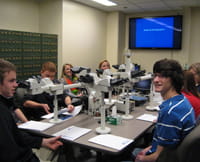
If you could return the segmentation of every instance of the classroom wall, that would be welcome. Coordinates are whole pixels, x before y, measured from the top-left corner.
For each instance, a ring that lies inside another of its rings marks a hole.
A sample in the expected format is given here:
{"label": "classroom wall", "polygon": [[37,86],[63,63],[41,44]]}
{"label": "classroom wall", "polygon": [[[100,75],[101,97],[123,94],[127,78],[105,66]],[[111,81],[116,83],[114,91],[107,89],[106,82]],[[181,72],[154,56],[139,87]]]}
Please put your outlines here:
{"label": "classroom wall", "polygon": [[40,1],[36,0],[0,0],[0,29],[6,29],[33,32],[43,32],[53,34],[58,34],[59,42],[58,50],[59,76],[61,71],[61,67],[63,63],[69,62],[75,65],[91,67],[93,71],[97,68],[99,61],[106,58],[111,61],[111,64],[124,63],[124,52],[128,45],[128,18],[131,17],[167,15],[177,14],[179,13],[184,15],[183,24],[183,40],[182,44],[183,46],[182,50],[132,50],[133,54],[132,61],[142,65],[142,68],[152,71],[152,64],[157,60],[164,58],[170,58],[179,60],[183,66],[186,64],[190,65],[191,63],[199,61],[200,57],[199,53],[200,49],[200,40],[199,33],[200,23],[199,19],[200,15],[200,7],[185,8],[184,10],[180,11],[155,12],[131,14],[127,15],[119,12],[107,13],[85,5],[67,0],[44,0]]}
{"label": "classroom wall", "polygon": [[106,55],[106,59],[109,60],[110,64],[113,65],[120,64],[124,63],[124,57],[123,55],[126,50],[124,47],[125,47],[125,26],[126,28],[125,24],[126,20],[124,19],[126,18],[124,14],[119,12],[111,12],[113,13],[109,13],[107,17],[107,32]]}
{"label": "classroom wall", "polygon": [[106,39],[107,41],[106,46],[107,44],[106,49],[106,59],[109,60],[110,64],[112,65],[116,65],[118,62],[118,48],[119,30],[118,26],[119,26],[118,20],[119,22],[119,14],[118,12],[114,12],[109,14],[108,13],[107,20],[107,39]]}
{"label": "classroom wall", "polygon": [[[132,14],[126,15],[122,13],[118,12],[107,13],[104,18],[107,22],[106,30],[107,30],[106,46],[102,46],[103,48],[106,47],[106,55],[102,56],[107,59],[113,64],[120,63],[118,64],[124,63],[124,54],[128,46],[128,18],[130,17],[153,16],[170,15],[183,14],[183,31],[182,50],[132,50],[131,52],[133,53],[132,60],[135,63],[141,64],[142,68],[148,71],[152,71],[152,67],[154,62],[160,59],[164,58],[168,58],[175,59],[179,61],[183,67],[188,66],[192,63],[200,60],[198,53],[200,47],[199,44],[199,37],[197,33],[199,32],[199,20],[198,22],[200,12],[199,7],[193,7],[191,8],[186,8],[183,10],[172,11],[160,12],[152,12]],[[85,5],[73,2],[72,4],[82,10],[82,13],[95,12],[102,12],[98,10],[91,7],[85,6]],[[68,20],[72,16],[67,10]],[[90,67],[93,67],[88,61],[87,65],[91,65]],[[74,29],[72,28],[69,30],[73,31]],[[84,21],[81,22],[85,25]],[[76,58],[72,58],[73,61]],[[66,41],[63,39],[64,43]],[[70,48],[66,48],[66,50]],[[72,48],[74,47],[69,47]]]}
{"label": "classroom wall", "polygon": [[0,3],[0,27],[1,29],[14,30],[24,31],[31,32],[39,32],[39,8],[38,3],[34,0],[1,0]]}
{"label": "classroom wall", "polygon": [[58,75],[59,77],[61,73],[62,63],[62,8],[63,10],[62,0],[43,0],[38,3],[39,7],[39,30],[41,33],[45,33],[56,34],[58,35]]}
{"label": "classroom wall", "polygon": [[96,9],[76,3],[70,1],[64,0],[63,3],[63,32],[62,39],[63,37],[62,56],[62,64],[66,63],[70,63],[76,66],[81,66],[90,67],[93,71],[96,70],[100,61],[106,58],[106,37],[107,33],[106,29],[107,21],[107,15],[106,13]]}
{"label": "classroom wall", "polygon": [[198,62],[196,61],[200,62],[200,7],[195,7],[197,8],[193,8],[191,14],[191,21],[190,38],[190,49],[189,53],[190,55],[189,59],[189,63]]}

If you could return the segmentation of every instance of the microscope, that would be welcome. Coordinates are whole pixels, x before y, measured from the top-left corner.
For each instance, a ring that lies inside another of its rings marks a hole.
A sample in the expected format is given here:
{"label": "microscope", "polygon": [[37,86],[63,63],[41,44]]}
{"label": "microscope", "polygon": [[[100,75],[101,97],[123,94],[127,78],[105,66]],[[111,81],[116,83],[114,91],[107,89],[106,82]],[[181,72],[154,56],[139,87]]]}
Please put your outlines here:
{"label": "microscope", "polygon": [[77,73],[78,71],[79,81],[84,88],[87,89],[88,95],[88,114],[94,116],[98,115],[97,112],[99,113],[101,120],[101,126],[97,128],[96,127],[96,132],[100,134],[105,134],[110,132],[111,130],[110,128],[105,126],[105,116],[106,118],[105,110],[110,107],[110,105],[106,105],[104,101],[104,93],[107,92],[111,92],[113,86],[115,86],[120,84],[123,82],[122,79],[113,79],[108,75],[103,75],[105,76],[101,78],[95,73],[91,73],[87,68],[79,67],[80,68],[76,67],[73,69],[72,67],[72,71]]}
{"label": "microscope", "polygon": [[130,96],[129,91],[133,89],[134,84],[140,81],[149,79],[153,78],[151,74],[145,74],[145,70],[135,70],[135,66],[136,65],[132,64],[131,59],[132,53],[128,50],[125,54],[125,64],[117,65],[113,65],[114,68],[118,70],[117,72],[112,74],[113,76],[117,76],[120,78],[127,79],[128,81],[123,84],[122,85],[121,87],[122,91],[121,98],[115,102],[117,109],[118,110],[122,112],[126,111],[125,112],[125,115],[122,116],[123,119],[132,119],[133,117],[134,116],[130,115],[131,108],[130,101]]}
{"label": "microscope", "polygon": [[[68,85],[65,85],[61,83],[54,84],[49,78],[44,78],[39,81],[37,78],[30,78],[25,81],[26,86],[23,87],[27,89],[27,93],[33,95],[40,94],[44,92],[48,93],[49,94],[54,96],[53,105],[54,103],[54,118],[50,120],[50,122],[55,123],[60,123],[62,120],[58,118],[58,103],[57,96],[64,93],[62,92],[66,89],[74,88],[82,86],[81,85],[80,83]],[[67,112],[67,109],[66,110]]]}

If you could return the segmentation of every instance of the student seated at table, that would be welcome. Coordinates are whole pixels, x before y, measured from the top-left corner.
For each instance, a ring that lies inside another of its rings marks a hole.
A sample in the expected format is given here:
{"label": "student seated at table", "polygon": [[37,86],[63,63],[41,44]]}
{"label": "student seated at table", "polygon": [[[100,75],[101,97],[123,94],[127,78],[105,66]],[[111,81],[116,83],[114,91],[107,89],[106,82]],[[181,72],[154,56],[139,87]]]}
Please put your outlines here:
{"label": "student seated at table", "polygon": [[[73,68],[72,64],[70,64],[66,63],[65,65],[64,63],[62,70],[61,79],[63,79],[65,85],[66,84],[73,84],[78,82],[78,77],[72,72],[71,68]],[[76,88],[72,88],[70,89],[71,93],[75,94],[73,95],[79,95],[77,94],[81,91],[80,90]]]}
{"label": "student seated at table", "polygon": [[200,94],[197,89],[195,85],[194,74],[193,76],[192,72],[188,71],[184,71],[184,86],[182,90],[182,94],[188,99],[194,109],[195,114],[195,118],[198,119],[199,119],[200,115]]}
{"label": "student seated at table", "polygon": [[107,69],[111,69],[110,64],[108,60],[104,60],[100,62],[98,67],[100,68],[98,69],[106,70]]}
{"label": "student seated at table", "polygon": [[39,148],[42,146],[55,150],[56,149],[63,144],[59,141],[57,140],[61,137],[45,138],[44,138],[36,136],[33,136],[19,129],[18,128],[15,121],[14,120],[10,110],[13,110],[13,106],[14,106],[12,98],[18,85],[16,82],[16,67],[11,63],[2,59],[0,59],[0,106],[1,104],[0,111],[0,130],[1,128],[0,135],[0,146],[1,150],[0,157],[0,161],[3,162],[7,161],[10,162],[38,162],[40,161],[32,151],[32,148]]}
{"label": "student seated at table", "polygon": [[[111,69],[111,67],[109,61],[105,59],[105,60],[100,61],[99,66],[98,64],[98,68],[100,71],[101,69],[103,73],[104,70]],[[104,94],[105,99],[106,98],[110,97],[109,96],[109,95],[106,91]],[[100,74],[97,75],[100,76]],[[112,93],[114,93],[113,91]],[[98,72],[97,71],[97,73],[98,73]]]}
{"label": "student seated at table", "polygon": [[[43,93],[35,95],[31,95],[27,94],[24,96],[24,103],[23,103],[25,115],[27,116],[30,121],[30,119],[35,120],[40,120],[43,115],[53,112],[54,104],[53,105],[54,96],[49,94],[50,93],[43,92]],[[40,71],[41,76],[41,80],[43,78],[49,78],[54,82],[56,82],[55,76],[56,74],[56,65],[52,62],[45,62],[42,66],[41,73]],[[63,95],[58,95],[58,105],[61,106],[67,107],[69,110],[69,112],[73,111],[74,107],[71,103],[71,99],[69,96],[62,94]]]}
{"label": "student seated at table", "polygon": [[196,62],[198,63],[194,63],[189,67],[189,71],[193,73],[196,85],[196,87],[199,93],[200,91],[200,62]]}
{"label": "student seated at table", "polygon": [[181,94],[181,90],[183,85],[183,71],[181,65],[177,61],[168,59],[163,59],[156,62],[153,67],[154,78],[153,79],[153,83],[155,87],[155,91],[160,93],[164,100],[162,104],[160,105],[160,109],[157,121],[155,128],[153,137],[152,144],[144,149],[135,149],[133,153],[135,157],[135,162],[155,162],[164,148],[174,148],[178,146],[185,137],[185,136],[189,134],[195,126],[196,122],[195,120],[194,111],[191,105],[187,99]]}
{"label": "student seated at table", "polygon": [[[82,105],[84,110],[85,109],[89,108],[88,107],[88,97],[87,97],[88,95],[86,89],[79,87],[76,88],[73,88],[64,90],[64,92],[65,94],[70,96],[72,100],[72,104],[76,106],[77,105]],[[78,83],[79,81],[79,80],[78,76],[74,73],[73,73],[71,69],[73,68],[73,65],[68,63],[67,63],[63,65],[62,70],[61,78],[62,82],[66,85]]]}

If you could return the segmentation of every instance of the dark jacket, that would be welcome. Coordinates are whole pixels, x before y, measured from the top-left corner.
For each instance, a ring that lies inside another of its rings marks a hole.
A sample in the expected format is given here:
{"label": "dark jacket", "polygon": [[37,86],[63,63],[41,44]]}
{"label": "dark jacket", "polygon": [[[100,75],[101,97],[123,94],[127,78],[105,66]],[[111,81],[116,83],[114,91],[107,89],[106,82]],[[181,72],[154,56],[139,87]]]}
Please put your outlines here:
{"label": "dark jacket", "polygon": [[[27,94],[25,94],[22,100],[22,105],[24,105],[24,101],[25,102],[28,100],[34,101],[40,103],[49,105],[50,110],[48,111],[53,112],[54,108],[54,95],[50,95],[49,93],[43,92],[43,93],[35,95]],[[41,120],[41,116],[45,115],[47,114],[44,109],[40,107],[36,108],[32,108],[23,106],[23,108],[22,109],[24,113],[29,120]],[[67,95],[68,94],[59,94],[61,95],[57,95],[58,105],[58,107],[64,107],[68,106],[64,102]],[[61,83],[59,81],[55,79],[54,81],[53,79],[53,83],[57,84]],[[40,77],[42,76],[36,76],[37,80],[40,82],[42,78]]]}
{"label": "dark jacket", "polygon": [[32,148],[38,148],[40,147],[42,142],[42,138],[40,137],[34,137],[26,133],[19,129],[18,128],[11,113],[11,110],[13,110],[13,103],[11,99],[7,99],[0,95],[0,146],[1,150],[0,157],[0,161],[5,162],[3,161],[14,162],[18,162],[16,161],[24,162],[28,162],[34,155],[32,151]]}
{"label": "dark jacket", "polygon": [[[54,108],[54,103],[53,105],[54,100],[54,96],[49,94],[45,92],[43,92],[43,93],[35,95],[32,95],[28,94],[24,96],[24,98],[23,103],[29,100],[34,101],[40,103],[47,104],[50,108],[49,112],[53,112]],[[24,107],[23,110],[24,113],[29,120],[41,120],[41,116],[45,115],[47,114],[44,109],[40,108],[41,107],[36,108]],[[58,107],[65,107],[67,106],[64,102],[66,95],[62,94],[57,96],[58,103]]]}

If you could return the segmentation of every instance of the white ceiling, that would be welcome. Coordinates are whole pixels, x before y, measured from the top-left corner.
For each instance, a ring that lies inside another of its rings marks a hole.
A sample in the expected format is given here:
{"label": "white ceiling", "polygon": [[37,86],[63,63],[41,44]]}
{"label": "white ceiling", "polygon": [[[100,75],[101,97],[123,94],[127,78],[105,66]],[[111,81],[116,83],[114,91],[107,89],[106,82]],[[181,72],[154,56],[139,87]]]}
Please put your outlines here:
{"label": "white ceiling", "polygon": [[90,0],[72,0],[95,8],[97,8],[101,10],[111,12],[116,11],[120,11],[126,13],[144,12],[159,11],[179,10],[181,10],[185,7],[192,7],[199,6],[200,8],[200,0],[110,0],[117,3],[118,4],[117,6],[109,7],[104,6],[100,4],[94,2]]}

